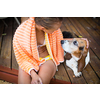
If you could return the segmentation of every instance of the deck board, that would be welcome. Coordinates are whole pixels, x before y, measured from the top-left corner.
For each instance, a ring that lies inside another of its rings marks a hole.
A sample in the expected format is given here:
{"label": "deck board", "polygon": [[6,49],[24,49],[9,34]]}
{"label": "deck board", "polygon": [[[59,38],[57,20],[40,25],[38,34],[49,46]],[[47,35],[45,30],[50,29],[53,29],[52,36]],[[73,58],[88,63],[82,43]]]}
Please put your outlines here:
{"label": "deck board", "polygon": [[0,54],[1,56],[1,52],[2,40],[2,36],[4,28],[4,25],[0,19]]}
{"label": "deck board", "polygon": [[68,75],[67,74],[65,69],[62,63],[59,67],[58,65],[58,70],[55,75],[55,78],[61,80],[68,81],[66,82],[71,82]]}
{"label": "deck board", "polygon": [[75,35],[75,39],[76,37],[81,35],[74,26],[72,22],[67,18],[66,17],[66,21],[64,23],[67,28],[68,28],[68,32],[69,31],[74,34],[75,34],[74,37]]}
{"label": "deck board", "polygon": [[98,32],[99,36],[100,34],[100,20],[98,18],[92,19],[94,18],[85,17],[84,18],[88,23],[88,24],[92,26],[93,29],[97,32]]}
{"label": "deck board", "polygon": [[89,51],[91,55],[90,56],[90,64],[98,76],[99,78],[100,76],[100,61],[94,53],[90,50],[91,51]]}
{"label": "deck board", "polygon": [[4,33],[7,34],[3,36],[2,48],[1,49],[0,63],[1,65],[11,68],[11,50],[12,36],[12,18],[9,18],[9,20],[6,20],[6,22],[8,25],[8,27],[5,27]]}
{"label": "deck board", "polygon": [[[100,18],[95,19],[91,18],[69,18],[65,17],[61,27],[61,31],[65,31],[70,32],[72,33],[74,37],[82,36],[88,38],[90,45],[89,52],[90,50],[90,60],[91,60],[87,67],[82,71],[83,75],[79,78],[74,77],[73,71],[69,68],[66,66],[65,62],[58,66],[58,72],[56,72],[55,77],[55,79],[63,80],[64,81],[73,83],[78,84],[100,84],[100,51]],[[10,68],[12,68],[11,71],[11,73],[13,73],[16,71],[13,69],[17,69],[18,71],[18,64],[17,64],[13,49],[12,42],[12,38],[16,29],[17,29],[18,25],[15,20],[14,18],[8,18],[4,20],[7,22],[7,23],[9,27],[7,28],[6,29],[3,23],[1,24],[0,22],[0,44],[1,49],[0,61],[0,65]],[[1,68],[0,71],[0,75],[3,75],[2,71],[1,71],[2,69],[4,73],[4,68]],[[4,36],[1,35],[3,33],[5,32],[8,34]],[[12,76],[11,77],[14,79],[14,78],[16,75],[16,73],[14,77]],[[7,74],[8,72],[5,74],[11,76],[9,74]],[[19,18],[18,18],[19,20],[21,19]],[[14,80],[13,81],[17,81],[16,82],[18,81]],[[13,75],[14,74],[10,74],[12,75]],[[5,61],[4,59],[5,57]],[[3,76],[2,77],[3,79]],[[17,80],[17,77],[16,78]]]}
{"label": "deck board", "polygon": [[[18,64],[16,60],[13,48],[13,45],[12,47],[12,68],[13,68],[18,70]],[[18,26],[17,22],[14,20],[13,21],[13,37],[14,35],[14,34]],[[12,42],[13,44],[13,39]]]}
{"label": "deck board", "polygon": [[[76,18],[79,22],[84,28],[93,38],[95,41],[100,41],[100,37],[99,33],[95,31],[95,30],[91,25],[86,22],[84,18],[78,18],[80,17]],[[99,44],[100,47],[100,42],[97,42],[95,43]]]}
{"label": "deck board", "polygon": [[98,84],[99,83],[100,85],[100,80],[95,73],[89,64],[87,66],[82,72],[85,79],[88,84]]}

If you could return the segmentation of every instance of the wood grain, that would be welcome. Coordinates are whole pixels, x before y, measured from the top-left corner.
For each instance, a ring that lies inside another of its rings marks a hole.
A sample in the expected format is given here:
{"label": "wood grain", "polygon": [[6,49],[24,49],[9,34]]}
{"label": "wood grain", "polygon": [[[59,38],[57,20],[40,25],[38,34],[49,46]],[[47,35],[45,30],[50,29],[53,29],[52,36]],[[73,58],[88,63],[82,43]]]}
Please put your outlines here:
{"label": "wood grain", "polygon": [[61,80],[65,81],[70,82],[70,80],[63,65],[64,64],[60,64],[60,66],[58,66],[58,70],[55,75],[55,78]]}
{"label": "wood grain", "polygon": [[[15,57],[13,46],[13,37],[12,38],[12,63],[11,61],[12,65],[12,69],[13,68],[18,70],[19,65],[18,64]],[[14,19],[13,21],[13,27],[14,25],[13,30],[13,36],[14,36],[16,30],[18,26],[18,25]]]}
{"label": "wood grain", "polygon": [[12,42],[11,44],[12,40],[12,18],[8,18],[10,19],[5,22],[8,24],[8,27],[5,27],[5,29],[4,33],[5,33],[7,34],[3,36],[3,39],[1,52],[0,61],[0,65],[2,65],[10,68],[11,66],[11,46]]}
{"label": "wood grain", "polygon": [[99,36],[100,34],[100,19],[98,18],[93,19],[95,18],[85,17],[84,18],[89,24],[90,25],[91,25],[93,29],[97,32],[98,32]]}
{"label": "wood grain", "polygon": [[87,21],[83,18],[77,17],[79,18],[76,18],[78,22],[82,25],[87,32],[92,36],[95,41],[99,41],[95,43],[99,44],[99,48],[100,46],[100,34],[97,32],[96,31],[91,25],[87,23]]}

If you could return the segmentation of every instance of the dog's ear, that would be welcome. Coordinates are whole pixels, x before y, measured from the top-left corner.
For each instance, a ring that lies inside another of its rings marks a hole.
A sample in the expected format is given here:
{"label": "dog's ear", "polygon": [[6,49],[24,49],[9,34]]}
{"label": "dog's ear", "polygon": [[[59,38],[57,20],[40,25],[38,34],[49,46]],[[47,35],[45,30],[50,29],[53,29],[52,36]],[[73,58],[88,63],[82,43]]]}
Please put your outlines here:
{"label": "dog's ear", "polygon": [[63,57],[67,60],[70,60],[72,57],[70,53],[65,53],[67,54]]}
{"label": "dog's ear", "polygon": [[85,66],[85,59],[87,55],[88,51],[87,49],[85,52],[84,50],[84,54],[83,52],[82,56],[78,61],[78,72],[81,72]]}
{"label": "dog's ear", "polygon": [[78,61],[78,72],[82,72],[83,69],[85,65],[85,58],[82,54],[82,56]]}

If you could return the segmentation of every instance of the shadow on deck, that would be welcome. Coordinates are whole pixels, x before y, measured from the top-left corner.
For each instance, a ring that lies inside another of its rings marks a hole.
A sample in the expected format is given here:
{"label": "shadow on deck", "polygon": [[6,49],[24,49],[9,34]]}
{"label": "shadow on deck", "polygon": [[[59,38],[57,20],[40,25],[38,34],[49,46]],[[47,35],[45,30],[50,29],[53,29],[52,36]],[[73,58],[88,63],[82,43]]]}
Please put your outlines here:
{"label": "shadow on deck", "polygon": [[[56,73],[54,77],[51,82],[52,84],[56,81],[56,83],[64,83],[64,81],[67,85],[67,83],[84,84],[99,84],[100,82],[100,47],[100,18],[92,19],[94,18],[64,18],[64,19],[63,23],[61,27],[61,31],[67,31],[71,32],[74,36],[74,37],[81,36],[88,39],[90,44],[90,48],[89,50],[90,54],[90,58],[91,60],[87,67],[82,71],[83,75],[79,78],[77,78],[73,77],[73,73],[71,69],[66,66],[65,63],[60,64],[59,68],[58,66],[59,71],[57,72]],[[17,83],[17,82],[18,76],[17,78],[18,72],[18,65],[15,58],[13,50],[12,43],[13,36],[15,31],[18,26],[18,25],[14,19],[15,18],[8,18],[4,20],[8,25],[8,27],[5,27],[5,26],[0,19],[0,66],[0,79],[2,79],[13,83]],[[12,77],[10,80],[9,77]],[[18,18],[19,20],[20,22],[20,18]],[[57,79],[59,80],[55,80],[56,79]],[[63,81],[58,81],[61,80]]]}

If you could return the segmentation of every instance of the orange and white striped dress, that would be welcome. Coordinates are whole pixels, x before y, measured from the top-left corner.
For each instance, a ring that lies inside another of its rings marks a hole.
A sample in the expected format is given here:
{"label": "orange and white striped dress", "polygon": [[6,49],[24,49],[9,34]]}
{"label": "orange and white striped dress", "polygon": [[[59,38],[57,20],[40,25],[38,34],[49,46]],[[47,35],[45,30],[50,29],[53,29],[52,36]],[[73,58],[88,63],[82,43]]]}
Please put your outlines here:
{"label": "orange and white striped dress", "polygon": [[[21,24],[17,29],[14,35],[13,42],[13,46],[16,59],[19,65],[23,70],[29,74],[30,74],[30,72],[33,68],[36,72],[37,71],[39,70],[39,66],[45,62],[45,59],[40,60],[39,57],[37,46],[36,34],[35,29],[35,24],[34,17],[30,17],[30,18]],[[64,60],[64,52],[61,46],[61,43],[60,42],[63,38],[62,33],[60,29],[57,30],[52,33],[53,34],[49,33],[45,33],[45,38],[46,46],[50,56],[54,62],[57,67],[61,62],[65,61]]]}

